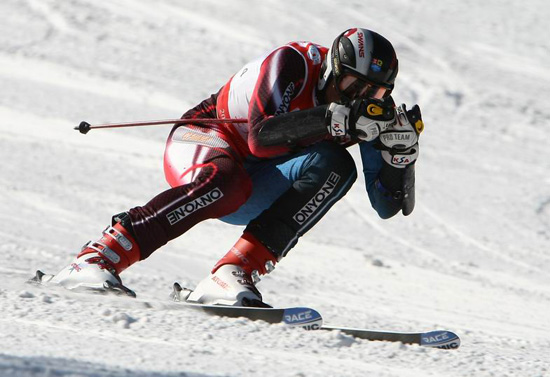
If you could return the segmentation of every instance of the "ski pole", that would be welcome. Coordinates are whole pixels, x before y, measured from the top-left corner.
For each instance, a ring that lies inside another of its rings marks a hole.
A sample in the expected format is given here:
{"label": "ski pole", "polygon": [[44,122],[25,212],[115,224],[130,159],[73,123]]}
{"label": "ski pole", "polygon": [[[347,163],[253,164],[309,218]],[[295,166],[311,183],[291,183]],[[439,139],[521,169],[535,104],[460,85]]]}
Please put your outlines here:
{"label": "ski pole", "polygon": [[116,128],[134,127],[143,126],[161,125],[181,123],[206,124],[240,123],[246,123],[248,120],[244,118],[222,119],[206,118],[199,118],[195,119],[172,119],[162,120],[144,121],[121,123],[112,123],[92,125],[85,121],[82,121],[77,127],[73,128],[84,135],[93,129]]}

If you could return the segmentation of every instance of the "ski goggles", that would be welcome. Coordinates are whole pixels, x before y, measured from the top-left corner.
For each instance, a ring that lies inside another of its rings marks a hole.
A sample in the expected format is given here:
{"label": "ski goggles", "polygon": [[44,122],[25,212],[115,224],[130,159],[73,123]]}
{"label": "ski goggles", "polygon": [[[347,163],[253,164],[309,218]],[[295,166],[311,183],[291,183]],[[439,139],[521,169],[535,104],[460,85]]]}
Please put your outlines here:
{"label": "ski goggles", "polygon": [[382,85],[371,82],[355,75],[354,74],[345,72],[338,77],[336,81],[336,86],[341,95],[350,100],[361,98],[382,99],[390,96],[394,85],[388,86]]}

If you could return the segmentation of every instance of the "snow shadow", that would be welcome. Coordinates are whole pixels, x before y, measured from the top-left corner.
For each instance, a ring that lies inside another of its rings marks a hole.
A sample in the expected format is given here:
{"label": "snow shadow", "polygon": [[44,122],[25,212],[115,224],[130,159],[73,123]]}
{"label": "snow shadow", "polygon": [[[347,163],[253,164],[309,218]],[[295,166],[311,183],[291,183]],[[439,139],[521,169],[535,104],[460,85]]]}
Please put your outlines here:
{"label": "snow shadow", "polygon": [[[97,363],[89,363],[71,359],[48,357],[44,356],[34,357],[22,357],[0,354],[0,376],[3,377],[212,377],[229,376],[224,374],[204,374],[189,372],[157,372],[145,370],[112,367]],[[98,353],[98,360],[100,357],[101,350]]]}

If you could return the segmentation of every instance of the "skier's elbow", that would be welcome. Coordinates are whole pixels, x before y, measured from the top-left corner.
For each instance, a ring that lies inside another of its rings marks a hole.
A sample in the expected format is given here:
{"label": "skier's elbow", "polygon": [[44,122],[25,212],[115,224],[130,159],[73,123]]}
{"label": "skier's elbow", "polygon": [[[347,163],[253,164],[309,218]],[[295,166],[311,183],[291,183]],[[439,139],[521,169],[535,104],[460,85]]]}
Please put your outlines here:
{"label": "skier's elbow", "polygon": [[367,184],[367,191],[371,204],[373,208],[377,213],[380,218],[384,219],[388,219],[396,215],[402,208],[403,201],[399,199],[396,199],[388,195],[387,196],[387,192],[383,192],[379,189],[378,189],[374,183],[370,183],[372,184]]}
{"label": "skier's elbow", "polygon": [[256,137],[252,136],[252,137],[249,136],[248,144],[250,152],[254,157],[261,158],[271,158],[280,156],[289,153],[290,149],[285,146],[266,146],[262,144],[262,140],[256,136]]}
{"label": "skier's elbow", "polygon": [[384,203],[384,205],[379,206],[375,207],[375,209],[379,217],[384,220],[389,219],[395,216],[401,209],[401,205],[397,205],[393,203],[392,204],[388,203]]}
{"label": "skier's elbow", "polygon": [[255,144],[250,144],[249,147],[251,153],[254,157],[261,158],[268,158],[272,157],[272,155],[267,148],[265,148]]}

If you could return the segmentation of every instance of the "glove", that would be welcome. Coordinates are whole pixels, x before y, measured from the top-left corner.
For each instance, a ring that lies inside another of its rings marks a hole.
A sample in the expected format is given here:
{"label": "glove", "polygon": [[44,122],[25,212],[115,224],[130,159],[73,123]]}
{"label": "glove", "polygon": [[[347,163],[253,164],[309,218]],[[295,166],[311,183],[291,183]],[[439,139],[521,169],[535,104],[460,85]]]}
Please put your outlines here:
{"label": "glove", "polygon": [[422,120],[419,106],[415,105],[412,109],[407,111],[404,103],[396,109],[397,121],[393,126],[387,128],[380,133],[380,141],[382,150],[381,155],[385,162],[394,167],[399,168],[403,168],[414,163],[418,157],[419,153],[418,138],[424,127]]}
{"label": "glove", "polygon": [[333,137],[345,137],[348,133],[350,117],[350,108],[344,105],[341,105],[333,102],[329,106],[326,113],[325,118],[327,125],[328,130]]}
{"label": "glove", "polygon": [[344,137],[348,135],[355,137],[361,140],[370,141],[379,137],[380,133],[396,123],[395,110],[395,105],[392,98],[390,97],[382,101],[381,100],[367,99],[355,100],[348,105],[344,105],[336,103],[331,103],[328,108],[325,117],[329,133],[334,137]]}

